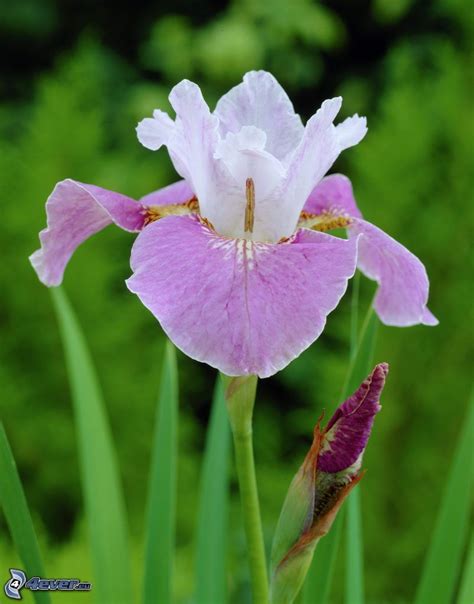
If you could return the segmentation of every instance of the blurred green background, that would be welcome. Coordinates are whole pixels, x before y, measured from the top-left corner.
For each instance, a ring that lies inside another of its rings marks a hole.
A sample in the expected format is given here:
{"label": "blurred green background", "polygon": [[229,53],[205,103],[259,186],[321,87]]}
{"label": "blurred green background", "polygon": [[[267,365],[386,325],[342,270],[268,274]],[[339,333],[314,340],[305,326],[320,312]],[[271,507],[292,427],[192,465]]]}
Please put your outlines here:
{"label": "blurred green background", "polygon": [[[151,154],[136,141],[135,123],[158,107],[168,110],[167,93],[182,77],[197,80],[211,105],[249,69],[268,68],[288,91],[298,112],[307,120],[325,98],[339,94],[344,97],[343,116],[357,112],[368,117],[369,133],[361,145],[344,153],[333,169],[350,175],[363,214],[401,241],[425,262],[431,281],[430,307],[440,320],[440,327],[380,328],[375,360],[390,362],[391,371],[364,466],[370,469],[362,488],[367,594],[369,603],[410,602],[417,584],[453,449],[465,415],[471,379],[472,301],[469,230],[473,171],[472,66],[469,55],[474,13],[469,2],[461,0],[372,0],[312,2],[308,0],[217,1],[103,2],[64,0],[0,1],[0,107],[1,283],[0,408],[46,554],[48,574],[93,580],[83,516],[74,425],[61,344],[48,290],[39,283],[26,258],[38,245],[37,233],[45,224],[44,202],[57,180],[71,177],[138,197],[177,178],[164,150]],[[132,236],[110,227],[78,250],[66,271],[65,287],[83,325],[100,375],[120,461],[131,527],[137,585],[140,581],[145,501],[152,431],[164,338],[157,321],[125,287]],[[314,423],[324,407],[330,412],[338,401],[348,357],[350,295],[329,318],[325,334],[282,373],[260,382],[255,421],[256,453],[265,531],[268,546],[286,489],[309,444]],[[186,603],[192,591],[194,530],[199,471],[215,371],[179,355],[181,395],[176,601]],[[234,476],[229,538],[229,589],[236,604],[249,601],[248,578],[237,490]],[[0,517],[0,584],[17,561],[4,521]],[[362,313],[373,292],[372,283],[362,280]],[[342,581],[335,581],[333,599],[340,602]],[[343,573],[342,555],[337,572]]]}

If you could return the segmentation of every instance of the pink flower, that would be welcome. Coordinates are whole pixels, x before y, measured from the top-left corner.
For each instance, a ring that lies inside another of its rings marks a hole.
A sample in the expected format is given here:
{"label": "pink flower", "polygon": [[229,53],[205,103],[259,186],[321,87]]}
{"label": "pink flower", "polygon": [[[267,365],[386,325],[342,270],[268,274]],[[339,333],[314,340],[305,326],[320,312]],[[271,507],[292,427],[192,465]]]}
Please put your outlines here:
{"label": "pink flower", "polygon": [[[69,180],[59,182],[47,202],[48,227],[40,233],[41,247],[30,259],[42,282],[49,286],[60,284],[67,261],[80,243],[109,224],[140,233],[132,249],[131,262],[133,274],[126,283],[157,318],[172,341],[190,357],[203,361],[232,376],[254,374],[266,378],[286,366],[321,334],[328,314],[336,307],[356,269],[358,244],[360,248],[359,268],[380,282],[376,308],[382,320],[390,324],[435,323],[427,308],[428,284],[422,263],[399,244],[359,216],[348,181],[339,175],[322,179],[341,151],[358,143],[366,134],[366,120],[355,115],[336,126],[332,124],[341,106],[342,98],[327,100],[304,127],[287,96],[273,76],[265,72],[249,72],[242,83],[223,96],[211,114],[198,86],[186,80],[176,85],[169,96],[177,119],[157,110],[137,126],[138,137],[144,146],[154,150],[166,145],[174,165],[183,180],[136,201],[98,187]],[[350,237],[346,240],[322,232],[338,226],[348,226]]]}

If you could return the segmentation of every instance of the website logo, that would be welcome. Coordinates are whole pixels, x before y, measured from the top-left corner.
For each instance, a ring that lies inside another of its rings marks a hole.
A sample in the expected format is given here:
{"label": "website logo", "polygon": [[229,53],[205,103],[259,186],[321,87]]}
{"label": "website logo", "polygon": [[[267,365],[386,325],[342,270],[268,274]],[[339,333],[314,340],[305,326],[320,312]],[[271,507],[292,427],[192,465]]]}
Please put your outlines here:
{"label": "website logo", "polygon": [[15,569],[10,569],[11,578],[7,581],[4,587],[5,594],[12,599],[21,599],[20,590],[24,585],[26,581],[26,577],[23,571]]}
{"label": "website logo", "polygon": [[28,580],[23,570],[15,569],[10,569],[10,579],[4,584],[4,591],[8,598],[19,600],[23,598],[20,593],[21,589],[28,589],[32,591],[90,591],[93,585],[88,582],[83,582],[78,579],[66,579],[62,578],[56,579],[46,579],[38,577],[33,577]]}

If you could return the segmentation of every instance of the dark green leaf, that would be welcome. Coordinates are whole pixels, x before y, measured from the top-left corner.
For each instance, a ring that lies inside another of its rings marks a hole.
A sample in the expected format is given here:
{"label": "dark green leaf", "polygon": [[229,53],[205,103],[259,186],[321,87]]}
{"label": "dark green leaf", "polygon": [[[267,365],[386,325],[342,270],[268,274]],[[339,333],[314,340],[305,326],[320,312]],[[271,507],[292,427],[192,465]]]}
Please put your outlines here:
{"label": "dark green leaf", "polygon": [[[4,513],[14,544],[23,563],[27,576],[45,576],[43,563],[41,557],[35,532],[25,496],[12,452],[2,423],[0,421],[0,506]],[[37,591],[33,593],[37,604],[50,604],[49,593]],[[5,561],[5,568],[1,570],[7,573],[7,564]]]}
{"label": "dark green leaf", "polygon": [[213,399],[211,417],[207,435],[202,474],[196,545],[196,604],[207,604],[212,602],[226,603],[226,547],[229,482],[230,428],[224,396],[224,389],[221,378],[218,377]]}

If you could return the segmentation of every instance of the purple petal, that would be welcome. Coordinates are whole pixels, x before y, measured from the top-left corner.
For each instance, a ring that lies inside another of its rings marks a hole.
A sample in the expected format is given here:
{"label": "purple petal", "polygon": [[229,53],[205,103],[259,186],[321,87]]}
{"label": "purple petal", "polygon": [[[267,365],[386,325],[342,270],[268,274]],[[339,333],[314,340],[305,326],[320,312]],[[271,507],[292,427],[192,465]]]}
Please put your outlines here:
{"label": "purple petal", "polygon": [[379,283],[379,287],[375,300],[374,306],[381,320],[387,325],[408,326],[420,323],[428,325],[437,325],[438,321],[426,307],[429,289],[429,283],[425,268],[421,261],[403,246],[377,227],[364,220],[356,204],[350,180],[341,174],[334,174],[323,179],[314,189],[308,198],[304,210],[310,213],[319,214],[326,211],[343,211],[355,219],[349,228],[350,236],[360,236],[358,266],[365,275]]}
{"label": "purple petal", "polygon": [[314,341],[323,330],[327,315],[335,308],[346,289],[348,279],[354,274],[357,243],[353,240],[344,240],[321,233],[302,231],[288,242],[277,244],[261,243],[220,237],[195,217],[169,217],[154,223],[144,229],[133,246],[131,264],[134,273],[126,284],[155,315],[172,341],[190,357],[205,362],[231,376],[255,374],[266,378],[284,367]]}
{"label": "purple petal", "polygon": [[421,261],[406,248],[376,226],[362,219],[356,219],[349,229],[351,237],[356,237],[360,235],[358,265],[361,271],[369,278],[377,281],[379,285],[374,303],[374,307],[382,322],[388,325],[403,327],[423,323],[429,325],[437,325],[437,320],[426,308],[429,291],[429,283],[425,268]]}
{"label": "purple petal", "polygon": [[300,213],[311,192],[315,186],[323,177],[343,150],[358,143],[367,131],[365,119],[354,116],[337,127],[332,124],[342,104],[342,98],[338,97],[330,100],[326,100],[317,112],[307,123],[303,137],[289,164],[287,179],[283,187],[282,194],[285,198],[290,199],[293,211],[290,222],[297,221]]}
{"label": "purple petal", "polygon": [[285,91],[270,73],[263,71],[252,71],[245,75],[242,83],[232,89],[219,100],[214,113],[220,119],[220,127],[222,138],[229,132],[238,133],[243,126],[254,126],[267,134],[266,151],[281,160],[297,147],[302,137],[304,129],[300,118],[294,111],[293,106]]}
{"label": "purple petal", "polygon": [[319,214],[329,211],[343,212],[352,217],[363,217],[356,204],[354,196],[351,182],[348,177],[341,174],[333,174],[322,179],[316,186],[308,197],[304,207],[304,211],[314,214]]}
{"label": "purple petal", "polygon": [[434,316],[428,308],[425,308],[423,312],[422,319],[421,323],[428,326],[435,326],[439,324],[439,320]]}
{"label": "purple petal", "polygon": [[189,184],[184,179],[146,195],[139,200],[144,206],[152,206],[185,203],[194,197],[194,193]]}
{"label": "purple petal", "polygon": [[318,460],[318,471],[334,473],[339,472],[348,468],[358,461],[366,446],[369,438],[375,416],[381,409],[379,402],[380,396],[384,386],[388,368],[387,363],[380,363],[373,371],[353,395],[340,405],[326,427]]}
{"label": "purple petal", "polygon": [[61,283],[65,267],[76,248],[90,236],[113,223],[125,230],[133,232],[141,230],[144,222],[143,206],[132,199],[123,195],[94,186],[67,179],[57,184],[46,203],[47,227],[39,233],[41,248],[30,256],[30,261],[37,273],[40,280],[47,286],[56,286]]}

